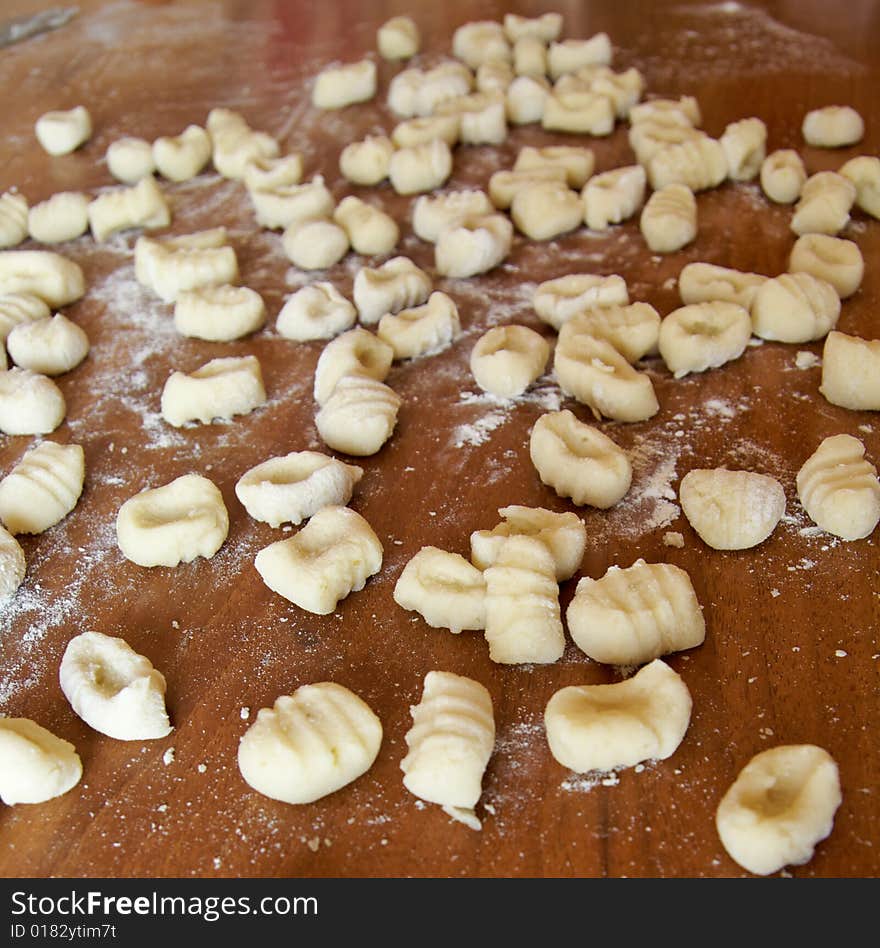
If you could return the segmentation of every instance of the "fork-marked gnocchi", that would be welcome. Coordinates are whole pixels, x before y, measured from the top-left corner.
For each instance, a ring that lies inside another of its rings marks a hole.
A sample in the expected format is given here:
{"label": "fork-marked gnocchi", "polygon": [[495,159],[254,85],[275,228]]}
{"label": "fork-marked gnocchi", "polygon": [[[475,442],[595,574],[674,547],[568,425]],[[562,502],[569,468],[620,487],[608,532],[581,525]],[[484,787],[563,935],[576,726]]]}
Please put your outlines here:
{"label": "fork-marked gnocchi", "polygon": [[49,376],[64,374],[79,365],[88,355],[90,348],[88,337],[83,329],[68,319],[60,312],[50,318],[33,320],[19,324],[10,331],[6,341],[10,357],[19,367]]}
{"label": "fork-marked gnocchi", "polygon": [[66,445],[45,441],[28,451],[15,467],[0,482],[0,520],[11,534],[36,534],[41,533],[58,523],[74,509],[82,493],[85,475],[85,461],[82,446],[74,444]]}
{"label": "fork-marked gnocchi", "polygon": [[24,580],[26,573],[26,561],[22,547],[11,533],[0,525],[0,603],[12,598]]}

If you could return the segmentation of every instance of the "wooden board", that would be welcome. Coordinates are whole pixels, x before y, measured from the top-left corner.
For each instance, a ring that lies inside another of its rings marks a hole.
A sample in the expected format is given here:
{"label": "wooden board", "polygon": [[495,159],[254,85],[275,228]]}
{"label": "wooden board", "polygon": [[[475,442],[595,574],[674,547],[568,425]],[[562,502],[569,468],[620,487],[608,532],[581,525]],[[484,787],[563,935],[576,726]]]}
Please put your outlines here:
{"label": "wooden board", "polygon": [[[243,283],[264,294],[270,328],[240,342],[216,345],[177,337],[169,310],[134,282],[131,234],[98,246],[88,236],[60,248],[85,269],[90,292],[67,312],[89,335],[93,349],[84,364],[60,379],[69,414],[52,439],[84,445],[87,464],[86,492],[70,517],[41,536],[23,538],[29,575],[13,601],[0,610],[0,713],[33,718],[75,744],[85,764],[82,784],[56,801],[0,810],[0,873],[5,875],[218,876],[432,875],[727,876],[743,874],[718,841],[713,818],[720,797],[752,754],[780,743],[811,742],[826,747],[839,764],[844,798],[831,836],[796,876],[874,876],[878,868],[878,553],[876,537],[848,544],[813,530],[796,497],[795,473],[824,436],[845,431],[864,440],[870,459],[880,461],[880,426],[875,415],[836,408],[819,396],[820,367],[798,368],[798,350],[821,356],[822,345],[760,344],[721,369],[675,382],[658,359],[646,363],[662,409],[649,423],[601,425],[634,459],[631,493],[611,511],[580,510],[590,538],[580,574],[598,577],[612,564],[667,560],[689,571],[704,609],[709,633],[704,646],[668,659],[692,692],[695,707],[688,735],[673,758],[598,778],[567,773],[548,753],[541,717],[548,698],[563,685],[619,681],[618,671],[590,662],[570,641],[562,660],[550,667],[503,667],[490,663],[482,634],[436,631],[392,603],[392,588],[404,564],[423,544],[467,553],[470,531],[495,525],[497,508],[511,503],[574,509],[540,483],[528,459],[528,430],[543,411],[565,405],[589,421],[587,409],[561,397],[550,375],[513,405],[480,394],[467,367],[471,347],[489,325],[522,322],[552,336],[530,308],[535,283],[568,272],[621,273],[633,299],[648,300],[664,315],[678,305],[676,278],[685,262],[704,260],[772,275],[787,269],[790,209],[767,204],[756,183],[725,186],[699,196],[699,239],[679,253],[652,257],[632,221],[602,236],[582,231],[545,245],[521,239],[502,268],[473,281],[435,281],[458,302],[465,332],[451,350],[394,367],[388,382],[404,398],[398,429],[380,454],[362,461],[366,473],[353,501],[386,546],[382,572],[325,619],[304,613],[265,588],[253,566],[255,552],[285,534],[249,519],[233,493],[242,472],[272,455],[321,446],[313,424],[312,377],[321,344],[295,345],[276,336],[273,319],[287,293],[316,277],[289,268],[277,235],[258,231],[243,187],[208,173],[185,185],[162,184],[174,206],[174,234],[224,223],[239,255]],[[392,3],[86,3],[75,21],[58,32],[0,51],[0,191],[17,185],[33,204],[60,190],[107,187],[106,147],[122,135],[174,134],[225,104],[303,155],[307,174],[322,173],[337,197],[356,192],[386,208],[402,225],[401,251],[431,270],[433,251],[410,232],[410,199],[345,184],[338,173],[338,152],[350,140],[393,127],[384,96],[396,67],[382,62],[377,102],[323,115],[309,105],[309,81],[324,64],[372,52],[376,25],[411,6]],[[811,172],[837,168],[852,155],[880,152],[877,3],[602,3],[558,3],[569,38],[609,31],[618,67],[638,66],[651,94],[696,94],[712,136],[732,120],[756,114],[768,124],[770,148],[797,147]],[[359,693],[381,716],[386,737],[374,767],[353,785],[312,805],[293,808],[250,791],[236,768],[236,745],[258,709],[305,682],[335,680]],[[499,739],[484,782],[483,832],[475,833],[406,793],[399,768],[410,711],[431,668],[471,675],[492,691]],[[95,733],[74,715],[57,686],[58,661],[70,637],[87,629],[123,636],[165,674],[174,732],[168,739],[124,744]],[[142,569],[122,558],[113,534],[116,511],[128,496],[191,470],[209,476],[220,486],[230,512],[230,536],[216,557],[173,569]],[[701,542],[677,508],[677,485],[688,469],[723,465],[777,476],[787,494],[787,516],[767,542],[743,553],[716,553]],[[172,430],[159,415],[160,389],[172,369],[191,370],[217,355],[257,354],[271,399],[265,408],[228,423]],[[844,304],[839,329],[878,336],[880,224],[858,211],[843,234],[859,243],[868,265],[863,287]],[[851,103],[867,120],[866,140],[854,148],[824,151],[803,146],[799,124],[809,107]],[[459,148],[450,187],[484,186],[492,170],[511,166],[522,144],[578,141],[526,126],[499,147]],[[46,109],[88,105],[96,125],[92,140],[73,156],[51,159],[35,143],[32,124]],[[468,3],[417,4],[429,64],[448,52],[453,29],[475,15]],[[632,161],[624,125],[607,139],[589,140],[601,171]],[[0,437],[0,470],[9,471],[33,439]],[[346,294],[363,259],[351,255],[326,275]],[[3,14],[34,12],[40,4],[12,1]],[[478,15],[500,18],[507,6],[485,2]],[[669,530],[684,534],[682,550],[663,545]],[[563,608],[573,596],[574,579],[561,587]]]}

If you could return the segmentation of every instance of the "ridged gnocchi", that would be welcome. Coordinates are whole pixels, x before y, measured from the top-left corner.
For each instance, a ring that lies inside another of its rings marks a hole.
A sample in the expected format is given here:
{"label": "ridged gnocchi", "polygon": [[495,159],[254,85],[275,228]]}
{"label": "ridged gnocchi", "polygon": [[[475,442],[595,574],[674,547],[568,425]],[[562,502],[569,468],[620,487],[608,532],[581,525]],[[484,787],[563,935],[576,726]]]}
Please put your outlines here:
{"label": "ridged gnocchi", "polygon": [[28,294],[38,297],[51,307],[60,307],[76,301],[85,294],[85,284],[83,271],[76,263],[61,255],[50,251],[12,250],[0,252],[0,294]]}
{"label": "ridged gnocchi", "polygon": [[368,186],[378,184],[388,177],[391,158],[395,150],[392,141],[385,136],[367,136],[365,139],[348,144],[341,153],[339,162],[340,172],[346,179],[355,184]]}
{"label": "ridged gnocchi", "polygon": [[31,238],[42,243],[54,244],[75,239],[83,235],[89,228],[88,210],[89,199],[85,194],[78,192],[60,192],[32,207],[28,213],[27,226]]}
{"label": "ridged gnocchi", "polygon": [[407,563],[396,582],[393,594],[394,601],[405,610],[416,611],[432,628],[445,628],[456,634],[466,630],[483,630],[485,626],[485,583],[482,570],[472,565],[460,555],[430,546],[421,548]]}
{"label": "ridged gnocchi", "polygon": [[858,245],[852,241],[821,234],[805,234],[796,240],[789,258],[789,273],[801,272],[806,273],[833,286],[839,297],[845,299],[854,294],[861,284],[864,273],[864,260]]}
{"label": "ridged gnocchi", "polygon": [[74,509],[82,493],[85,475],[85,461],[82,446],[74,444],[65,445],[45,441],[28,451],[15,467],[0,481],[0,520],[11,534],[36,534],[41,533],[58,523]]}
{"label": "ridged gnocchi", "polygon": [[543,282],[537,286],[533,298],[533,307],[540,318],[558,331],[564,323],[576,314],[591,308],[618,305],[626,306],[629,302],[627,287],[623,278],[617,275],[602,276],[584,273],[566,275]]}
{"label": "ridged gnocchi", "polygon": [[574,72],[586,66],[597,65],[609,65],[612,57],[611,41],[606,33],[600,32],[587,39],[573,39],[550,42],[548,52],[548,68],[550,76],[554,80],[567,73]]}
{"label": "ridged gnocchi", "polygon": [[442,139],[434,139],[427,142],[409,147],[401,148],[394,152],[389,161],[388,177],[395,192],[401,195],[408,195],[428,192],[440,187],[445,183],[452,173],[453,162],[451,148]]}
{"label": "ridged gnocchi", "polygon": [[458,138],[462,144],[479,145],[500,145],[507,139],[507,125],[505,99],[502,92],[476,92],[469,95],[446,100],[437,105],[436,115],[455,115],[458,119]]}
{"label": "ridged gnocchi", "polygon": [[135,276],[140,284],[150,289],[165,302],[174,302],[181,292],[203,287],[237,283],[239,274],[235,249],[228,245],[225,227],[159,240],[140,236],[135,245]]}
{"label": "ridged gnocchi", "polygon": [[214,108],[209,112],[206,122],[206,128],[212,143],[212,161],[217,172],[224,177],[234,180],[243,180],[247,168],[253,160],[274,159],[280,154],[280,147],[277,141],[266,133],[254,131],[241,114],[225,108]]}
{"label": "ridged gnocchi", "polygon": [[646,173],[642,165],[633,165],[614,169],[595,176],[586,183],[581,195],[584,211],[585,224],[592,230],[605,230],[612,224],[616,224],[626,220],[633,216],[643,203],[646,185]]}
{"label": "ridged gnocchi", "polygon": [[378,336],[394,349],[394,358],[400,360],[441,351],[451,345],[461,331],[458,307],[448,295],[440,292],[433,292],[425,304],[393,314],[389,313],[381,318],[378,328]]}
{"label": "ridged gnocchi", "polygon": [[836,325],[840,312],[840,300],[833,286],[823,280],[804,272],[783,274],[767,281],[757,291],[752,304],[752,321],[754,334],[764,339],[793,343],[806,342],[822,338]]}
{"label": "ridged gnocchi", "polygon": [[0,604],[12,598],[24,580],[26,573],[26,561],[23,549],[12,534],[0,525]]}
{"label": "ridged gnocchi", "polygon": [[693,192],[683,184],[671,184],[653,193],[643,208],[640,220],[640,228],[649,248],[656,253],[668,253],[677,251],[695,239],[697,232],[697,207]]}
{"label": "ridged gnocchi", "polygon": [[271,188],[263,187],[250,189],[249,193],[255,212],[257,223],[262,227],[270,229],[286,229],[292,225],[318,219],[330,217],[335,210],[335,202],[321,175],[315,175],[310,182],[279,185]]}
{"label": "ridged gnocchi", "polygon": [[578,193],[569,189],[563,182],[549,181],[528,186],[517,191],[513,198],[510,209],[511,217],[518,230],[533,240],[549,240],[578,228],[583,223],[583,208]]}
{"label": "ridged gnocchi", "polygon": [[323,270],[333,266],[345,256],[350,247],[348,235],[342,227],[330,220],[318,219],[309,219],[301,221],[295,221],[288,226],[282,237],[282,247],[289,260],[298,268],[306,271]]}
{"label": "ridged gnocchi", "polygon": [[116,233],[134,228],[155,229],[168,226],[171,221],[171,210],[162,192],[154,178],[146,177],[132,187],[111,189],[94,198],[88,205],[89,226],[96,241],[103,242]]}
{"label": "ridged gnocchi", "polygon": [[850,219],[850,212],[855,201],[857,192],[854,184],[847,178],[834,172],[819,172],[808,178],[804,184],[791,221],[791,230],[797,234],[817,233],[834,235],[844,228]]}
{"label": "ridged gnocchi", "polygon": [[199,174],[210,161],[212,153],[212,144],[210,136],[201,126],[190,124],[180,135],[160,137],[153,142],[153,157],[156,170],[164,177],[172,181],[179,182],[190,180]]}
{"label": "ridged gnocchi", "polygon": [[880,158],[872,156],[859,156],[848,161],[839,169],[839,173],[850,181],[856,187],[856,204],[860,209],[874,217],[880,219]]}
{"label": "ridged gnocchi", "polygon": [[511,50],[501,23],[487,20],[464,23],[454,31],[452,39],[452,51],[454,56],[462,61],[469,67],[475,70],[483,63],[497,60],[508,61],[511,57]]}
{"label": "ridged gnocchi", "polygon": [[412,217],[413,230],[419,238],[428,242],[435,243],[444,231],[459,224],[462,220],[489,215],[494,211],[494,207],[488,196],[481,190],[474,189],[462,191],[452,191],[434,196],[419,196],[414,203]]}
{"label": "ridged gnocchi", "polygon": [[40,116],[35,125],[35,135],[40,144],[47,153],[53,156],[70,154],[86,142],[92,134],[92,121],[89,111],[81,105],[68,110],[51,111]]}
{"label": "ridged gnocchi", "polygon": [[152,144],[144,139],[128,136],[117,140],[111,143],[106,152],[106,160],[108,169],[113,177],[126,184],[135,184],[142,179],[151,175],[156,171]]}
{"label": "ridged gnocchi", "polygon": [[694,192],[716,187],[728,176],[728,163],[724,148],[719,141],[702,134],[679,144],[669,144],[656,151],[648,162],[648,177],[652,188],[657,191],[674,184],[685,186]]}
{"label": "ridged gnocchi", "polygon": [[560,168],[564,171],[566,183],[573,189],[579,189],[584,186],[593,173],[595,165],[595,156],[591,149],[578,146],[546,146],[542,147],[524,146],[519,150],[513,171],[530,171],[540,168]]}
{"label": "ridged gnocchi", "polygon": [[390,387],[375,379],[358,375],[345,375],[337,381],[330,396],[315,417],[317,431],[324,443],[334,450],[360,457],[375,454],[390,437],[396,425],[398,413],[402,399]]}
{"label": "ridged gnocchi", "polygon": [[28,236],[28,225],[29,213],[28,202],[22,194],[15,192],[5,192],[0,197],[0,249],[6,249],[17,246]]}
{"label": "ridged gnocchi", "polygon": [[333,213],[334,222],[345,230],[352,248],[356,253],[370,256],[390,253],[397,244],[399,237],[399,228],[393,218],[379,208],[354,196],[347,196],[337,207]]}
{"label": "ridged gnocchi", "polygon": [[418,27],[411,17],[405,16],[394,16],[377,29],[377,47],[380,54],[384,59],[394,61],[408,59],[415,55],[420,49],[421,39]]}
{"label": "ridged gnocchi", "polygon": [[880,340],[869,340],[837,331],[830,331],[823,348],[820,392],[830,403],[853,410],[880,410]]}
{"label": "ridged gnocchi", "polygon": [[660,316],[650,304],[638,302],[626,305],[592,306],[576,313],[560,327],[558,345],[568,351],[573,342],[576,347],[576,337],[581,335],[609,342],[629,363],[634,363],[651,353],[656,352],[661,326]]}
{"label": "ridged gnocchi", "polygon": [[791,204],[798,200],[807,177],[802,159],[796,151],[788,149],[774,151],[761,162],[760,181],[763,192],[774,203]]}
{"label": "ridged gnocchi", "polygon": [[768,278],[761,275],[701,262],[694,262],[686,265],[679,274],[678,287],[683,304],[692,304],[715,301],[721,301],[736,304],[746,309],[750,309],[758,291]]}
{"label": "ridged gnocchi", "polygon": [[519,76],[513,80],[506,92],[506,104],[508,123],[515,125],[521,125],[538,123],[542,121],[546,103],[551,94],[550,86],[545,79],[527,76]]}
{"label": "ridged gnocchi", "polygon": [[835,148],[854,144],[861,140],[864,134],[864,122],[860,114],[850,106],[828,106],[810,111],[805,115],[802,124],[802,133],[806,142],[814,147]]}
{"label": "ridged gnocchi", "polygon": [[547,131],[563,132],[602,137],[610,135],[614,128],[616,115],[612,101],[607,96],[591,91],[554,92],[548,95],[544,101],[541,122],[542,128]]}
{"label": "ridged gnocchi", "polygon": [[760,172],[766,153],[767,128],[763,121],[755,117],[745,119],[729,124],[719,140],[727,161],[729,179],[735,181],[748,181],[754,179]]}
{"label": "ridged gnocchi", "polygon": [[32,321],[46,319],[51,316],[51,310],[44,301],[35,295],[27,293],[5,293],[0,295],[0,339],[4,342],[14,327]]}

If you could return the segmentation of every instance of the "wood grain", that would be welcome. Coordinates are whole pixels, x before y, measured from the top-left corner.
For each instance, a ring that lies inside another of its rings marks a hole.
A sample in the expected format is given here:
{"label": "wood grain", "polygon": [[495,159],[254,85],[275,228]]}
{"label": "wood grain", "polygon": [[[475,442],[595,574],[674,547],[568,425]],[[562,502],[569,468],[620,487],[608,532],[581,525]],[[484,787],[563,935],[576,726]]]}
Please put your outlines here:
{"label": "wood grain", "polygon": [[[0,871],[3,875],[116,876],[724,876],[743,875],[716,838],[714,812],[721,795],[753,753],[780,743],[812,742],[828,749],[840,765],[844,798],[831,835],[797,876],[875,876],[880,867],[877,540],[843,543],[813,532],[797,500],[793,477],[823,436],[855,433],[880,462],[880,428],[874,415],[835,408],[818,395],[820,368],[796,368],[797,350],[821,354],[821,346],[759,345],[724,368],[675,382],[657,359],[647,363],[662,409],[654,419],[638,425],[601,425],[633,455],[637,475],[630,495],[613,511],[581,510],[590,539],[580,574],[598,577],[611,565],[663,559],[688,569],[705,610],[708,634],[703,647],[669,658],[694,695],[694,714],[687,737],[673,758],[599,781],[570,775],[548,754],[541,721],[546,700],[562,685],[618,681],[617,671],[592,663],[569,642],[563,660],[548,668],[492,665],[482,635],[436,631],[392,603],[392,588],[405,562],[425,543],[467,554],[470,531],[494,525],[496,508],[511,503],[573,509],[540,484],[527,456],[528,430],[555,397],[551,379],[512,408],[478,397],[467,366],[471,346],[488,325],[517,321],[551,335],[529,306],[534,282],[576,270],[623,274],[632,294],[666,313],[679,304],[674,280],[685,262],[704,260],[773,275],[785,269],[792,242],[789,209],[768,205],[755,184],[727,185],[699,197],[699,239],[679,253],[653,258],[631,221],[602,238],[581,231],[548,245],[518,239],[506,265],[470,283],[437,280],[459,302],[465,334],[447,353],[395,366],[389,382],[403,398],[399,428],[380,454],[363,462],[366,474],[353,502],[386,545],[382,572],[325,619],[305,614],[266,589],[252,565],[254,554],[283,533],[249,520],[233,493],[243,471],[274,454],[321,446],[313,426],[312,376],[320,344],[294,346],[267,330],[234,344],[211,344],[175,337],[169,310],[138,290],[132,273],[132,236],[101,249],[87,237],[61,248],[85,268],[91,292],[68,313],[87,330],[94,348],[84,364],[59,380],[70,409],[54,440],[83,443],[87,461],[86,491],[73,514],[43,536],[24,539],[29,575],[15,600],[0,611],[0,712],[35,719],[76,744],[85,765],[82,784],[58,800],[0,810]],[[308,82],[323,64],[372,51],[376,26],[393,13],[416,11],[431,63],[448,51],[453,28],[470,18],[498,18],[510,7],[498,2],[427,4],[336,2],[86,3],[68,28],[0,51],[0,191],[17,184],[32,203],[64,189],[91,189],[112,184],[102,156],[121,135],[175,134],[216,105],[228,105],[305,157],[307,174],[322,172],[335,194],[367,194],[402,222],[404,252],[430,270],[432,250],[410,234],[410,203],[388,189],[352,189],[338,176],[337,154],[349,140],[393,125],[383,95],[397,67],[381,63],[378,101],[331,115],[318,115],[308,103]],[[770,148],[798,147],[810,171],[836,168],[852,155],[880,152],[880,8],[874,3],[769,2],[761,5],[601,2],[514,5],[521,12],[560,9],[572,38],[608,30],[620,65],[641,68],[651,93],[697,95],[709,134],[749,114],[768,122]],[[292,807],[265,799],[245,786],[235,764],[237,742],[256,711],[305,682],[335,680],[358,692],[382,718],[386,737],[375,766],[353,785],[308,807]],[[404,791],[399,768],[410,714],[426,671],[437,668],[470,675],[490,688],[499,740],[485,779],[484,830],[475,834]],[[68,639],[87,628],[123,636],[165,673],[174,732],[167,740],[128,744],[102,737],[75,717],[57,686],[57,665]],[[115,545],[113,518],[125,498],[191,470],[215,479],[230,509],[230,537],[216,558],[173,569],[144,570],[124,560]],[[736,553],[710,551],[673,507],[678,481],[689,469],[721,464],[778,476],[787,493],[789,517],[760,548]],[[304,276],[289,271],[277,236],[259,233],[242,187],[208,174],[192,185],[164,186],[175,207],[174,233],[226,223],[239,254],[243,282],[263,294],[271,315]],[[191,370],[211,357],[256,353],[271,393],[268,406],[235,422],[171,432],[157,414],[160,389],[171,369]],[[880,300],[880,224],[857,212],[845,234],[859,243],[868,265],[863,286],[842,310],[840,329],[875,338]],[[798,129],[807,108],[850,103],[866,117],[867,135],[861,146],[831,152],[804,147]],[[96,134],[76,155],[51,160],[35,143],[32,124],[42,112],[83,102],[92,110]],[[451,187],[484,185],[493,169],[510,167],[522,144],[570,141],[530,127],[515,130],[501,148],[459,148]],[[600,171],[633,161],[622,126],[609,139],[592,141]],[[32,439],[1,437],[0,470],[9,470]],[[328,275],[347,294],[361,260],[350,256]],[[12,1],[3,14],[34,12],[41,4]],[[684,534],[682,550],[663,546],[667,529]],[[574,579],[562,586],[563,607],[573,595]]]}

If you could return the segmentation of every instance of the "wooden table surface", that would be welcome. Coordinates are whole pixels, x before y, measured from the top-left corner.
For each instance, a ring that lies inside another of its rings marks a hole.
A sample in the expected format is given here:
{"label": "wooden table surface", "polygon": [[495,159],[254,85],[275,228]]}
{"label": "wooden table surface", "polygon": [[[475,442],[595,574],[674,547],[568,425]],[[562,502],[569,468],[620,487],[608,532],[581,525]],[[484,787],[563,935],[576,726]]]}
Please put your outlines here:
{"label": "wooden table surface", "polygon": [[[473,281],[436,280],[459,304],[465,333],[441,355],[395,365],[388,382],[404,398],[398,428],[380,454],[361,461],[366,473],[351,505],[369,520],[386,547],[382,572],[325,618],[305,613],[266,589],[252,565],[256,551],[285,534],[250,519],[233,495],[243,471],[272,455],[321,446],[313,424],[312,377],[321,344],[293,344],[274,333],[274,317],[287,294],[316,277],[289,267],[276,234],[258,231],[243,187],[209,172],[184,185],[161,184],[174,206],[174,234],[224,223],[239,254],[243,282],[263,294],[271,317],[267,329],[236,343],[214,344],[177,337],[169,311],[134,282],[131,233],[99,247],[87,236],[60,248],[86,270],[89,294],[66,312],[90,335],[92,354],[59,382],[70,408],[53,440],[83,444],[87,463],[86,490],[73,514],[41,536],[23,538],[29,575],[14,599],[0,610],[0,713],[33,718],[75,744],[85,765],[81,785],[47,804],[0,808],[0,871],[3,875],[112,876],[731,876],[744,875],[718,842],[713,816],[720,797],[753,754],[780,743],[815,742],[839,763],[844,798],[831,835],[796,876],[875,876],[880,865],[878,713],[878,536],[849,544],[812,529],[794,491],[795,472],[825,436],[846,431],[862,439],[873,462],[880,462],[878,417],[837,408],[819,396],[820,367],[798,368],[798,350],[821,355],[821,345],[757,344],[728,366],[675,382],[658,359],[647,363],[662,409],[644,424],[601,424],[633,457],[634,486],[610,512],[581,508],[589,543],[579,576],[637,560],[673,562],[689,571],[706,615],[706,644],[668,659],[694,695],[693,717],[686,738],[671,759],[597,778],[569,773],[549,755],[541,718],[548,698],[563,685],[619,681],[620,672],[591,662],[571,643],[552,667],[494,666],[481,633],[448,634],[395,606],[391,590],[405,562],[426,543],[467,554],[470,531],[495,525],[495,509],[508,503],[575,509],[540,483],[527,455],[528,430],[543,411],[567,405],[588,421],[587,409],[561,397],[550,375],[513,405],[480,394],[467,368],[470,349],[487,326],[519,321],[552,336],[530,308],[535,283],[568,272],[620,273],[636,298],[667,312],[679,305],[675,280],[685,262],[704,260],[772,275],[787,269],[790,209],[767,204],[756,183],[723,186],[699,196],[699,239],[678,254],[651,256],[632,221],[602,236],[582,230],[547,245],[521,239],[502,268]],[[696,94],[708,133],[718,136],[729,121],[756,114],[768,124],[770,148],[797,147],[811,172],[839,167],[849,156],[880,153],[880,6],[876,2],[644,3],[632,0],[553,4],[344,2],[86,3],[75,20],[60,31],[0,51],[0,191],[17,185],[33,204],[58,191],[109,186],[105,148],[122,135],[175,134],[219,104],[232,107],[304,157],[307,175],[323,173],[335,194],[367,194],[402,223],[401,251],[431,270],[433,252],[410,232],[410,204],[388,188],[354,189],[338,175],[338,153],[348,141],[394,126],[384,96],[397,66],[380,63],[380,95],[370,105],[321,114],[309,104],[310,80],[325,63],[374,52],[374,28],[393,13],[413,12],[422,27],[428,63],[448,54],[453,28],[470,19],[559,9],[569,38],[609,32],[618,67],[638,66],[651,94]],[[310,806],[287,806],[251,791],[235,766],[237,743],[258,710],[306,682],[337,680],[360,694],[382,719],[385,737],[375,766],[354,784]],[[405,791],[399,770],[410,713],[431,668],[469,675],[490,688],[499,738],[484,781],[482,832],[473,832]],[[86,629],[122,636],[166,675],[173,734],[144,744],[113,741],[76,718],[58,687],[57,666],[68,639]],[[173,569],[142,569],[124,559],[115,544],[115,512],[128,496],[191,471],[208,475],[222,490],[232,521],[228,539],[216,557]],[[679,511],[676,487],[688,469],[724,465],[772,474],[786,488],[787,515],[768,541],[753,550],[724,553],[704,546]],[[269,392],[268,406],[228,423],[172,430],[159,415],[160,390],[171,369],[190,371],[212,357],[249,353],[259,356]],[[868,265],[862,289],[843,305],[839,329],[873,338],[878,333],[880,224],[857,211],[843,235],[859,243]],[[807,109],[833,103],[854,105],[866,118],[866,138],[854,148],[825,151],[804,146],[799,127]],[[33,121],[45,111],[81,103],[93,112],[95,135],[76,155],[50,159],[33,139]],[[503,146],[459,148],[450,187],[485,185],[492,170],[510,167],[522,144],[571,141],[528,127],[513,130]],[[633,161],[623,126],[608,139],[592,140],[599,171]],[[33,439],[0,437],[0,471],[9,470]],[[363,260],[351,254],[327,275],[346,294]],[[4,14],[35,12],[43,4],[6,0]],[[685,535],[682,550],[663,546],[669,529]],[[573,595],[574,579],[561,587],[563,609]]]}

